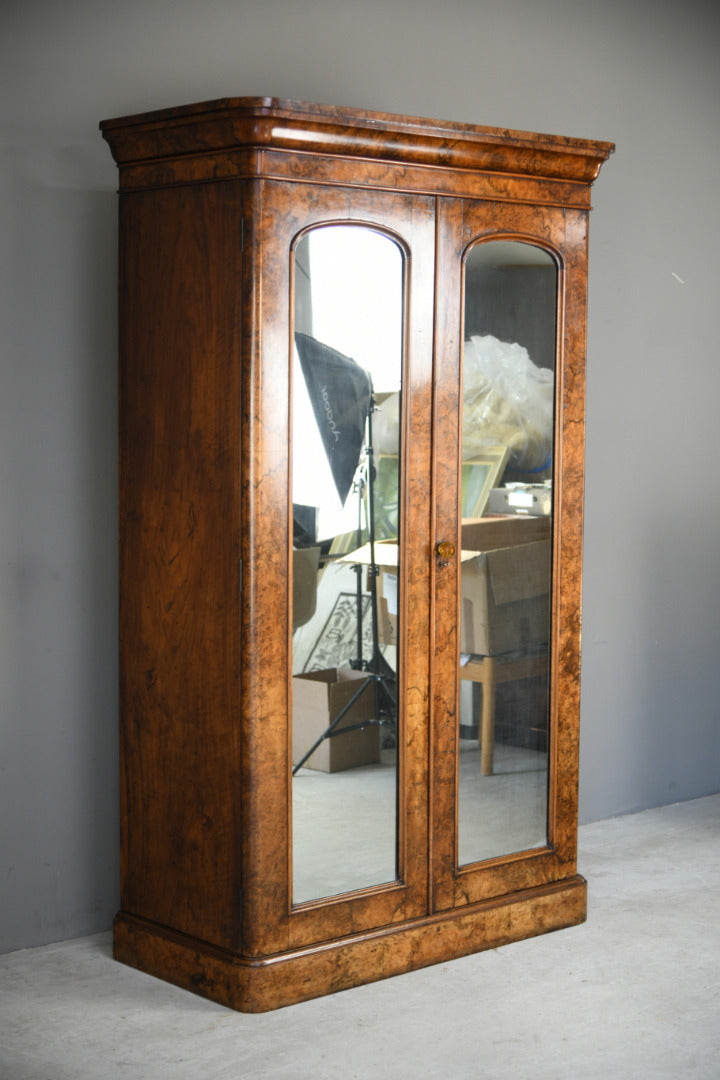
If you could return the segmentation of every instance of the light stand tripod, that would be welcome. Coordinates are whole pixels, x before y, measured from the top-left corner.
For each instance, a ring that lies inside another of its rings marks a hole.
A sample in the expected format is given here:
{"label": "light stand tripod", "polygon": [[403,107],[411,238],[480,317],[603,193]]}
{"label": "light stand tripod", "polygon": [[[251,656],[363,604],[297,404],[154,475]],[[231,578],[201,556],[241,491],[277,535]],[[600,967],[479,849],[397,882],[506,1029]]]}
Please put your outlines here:
{"label": "light stand tripod", "polygon": [[[362,630],[363,615],[362,588],[362,574],[365,563],[357,562],[353,567],[357,576],[357,658],[349,664],[353,669],[366,671],[366,678],[323,733],[293,768],[292,775],[296,774],[324,740],[372,725],[389,728],[396,732],[397,724],[397,699],[394,685],[396,676],[380,651],[377,585],[379,570],[376,560],[375,495],[375,471],[372,426],[372,414],[376,407],[373,395],[367,418],[366,479],[358,479],[358,542],[361,538],[361,513],[363,490],[367,484],[369,563],[367,567],[369,584],[372,640],[372,652],[369,660],[363,661]],[[340,723],[356,703],[371,687],[373,691],[374,713],[372,718],[340,728]]]}

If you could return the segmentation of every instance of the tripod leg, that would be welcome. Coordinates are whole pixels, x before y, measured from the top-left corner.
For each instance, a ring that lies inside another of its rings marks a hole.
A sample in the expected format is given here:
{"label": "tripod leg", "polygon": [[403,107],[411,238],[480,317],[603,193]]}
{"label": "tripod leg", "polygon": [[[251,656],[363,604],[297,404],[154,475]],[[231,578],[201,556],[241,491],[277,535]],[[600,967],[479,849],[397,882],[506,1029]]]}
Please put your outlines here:
{"label": "tripod leg", "polygon": [[342,719],[359,699],[370,684],[371,679],[363,680],[362,685],[343,707],[338,715],[302,758],[299,763],[293,767],[292,773],[293,777],[326,738],[331,737],[335,729]]}

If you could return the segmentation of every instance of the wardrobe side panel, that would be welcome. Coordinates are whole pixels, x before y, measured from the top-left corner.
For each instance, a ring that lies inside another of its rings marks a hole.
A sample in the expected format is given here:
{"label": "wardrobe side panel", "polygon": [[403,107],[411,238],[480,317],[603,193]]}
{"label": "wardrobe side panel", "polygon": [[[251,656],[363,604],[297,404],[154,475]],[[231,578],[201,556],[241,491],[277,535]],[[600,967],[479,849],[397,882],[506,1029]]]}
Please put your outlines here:
{"label": "wardrobe side panel", "polygon": [[239,945],[240,735],[238,728],[240,688],[240,355],[242,314],[242,185],[227,183],[126,194],[121,199],[120,316],[120,566],[122,911],[226,947]]}

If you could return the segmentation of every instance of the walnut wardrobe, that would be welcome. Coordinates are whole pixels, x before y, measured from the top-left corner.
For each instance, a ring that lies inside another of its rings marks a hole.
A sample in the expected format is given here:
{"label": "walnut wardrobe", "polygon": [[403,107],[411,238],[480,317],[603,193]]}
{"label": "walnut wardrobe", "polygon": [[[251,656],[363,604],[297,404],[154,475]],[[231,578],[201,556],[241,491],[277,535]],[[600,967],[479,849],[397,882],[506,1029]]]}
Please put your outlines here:
{"label": "walnut wardrobe", "polygon": [[120,172],[120,456],[122,897],[113,937],[116,958],[236,1009],[260,1012],[583,921],[587,894],[576,864],[587,234],[590,188],[612,144],[258,98],[238,98],[107,121],[101,125]]}

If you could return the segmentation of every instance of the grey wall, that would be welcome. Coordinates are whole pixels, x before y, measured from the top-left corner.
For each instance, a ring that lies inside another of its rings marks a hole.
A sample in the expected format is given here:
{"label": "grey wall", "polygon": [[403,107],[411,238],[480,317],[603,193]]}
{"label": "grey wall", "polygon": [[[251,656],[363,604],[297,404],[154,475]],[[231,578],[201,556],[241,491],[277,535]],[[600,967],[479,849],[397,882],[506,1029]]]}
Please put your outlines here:
{"label": "grey wall", "polygon": [[591,232],[581,813],[584,821],[717,791],[720,786],[717,668],[720,646],[718,533],[720,528],[718,309],[720,293],[720,221],[715,194],[720,167],[720,12],[714,0],[442,0],[261,0],[124,0],[6,0],[0,12],[1,246],[0,388],[0,948],[9,949],[92,932],[108,926],[117,902],[115,419],[115,166],[96,129],[102,118],[227,95],[264,94],[615,141],[619,147],[595,186]]}

